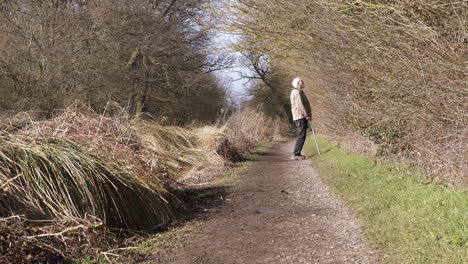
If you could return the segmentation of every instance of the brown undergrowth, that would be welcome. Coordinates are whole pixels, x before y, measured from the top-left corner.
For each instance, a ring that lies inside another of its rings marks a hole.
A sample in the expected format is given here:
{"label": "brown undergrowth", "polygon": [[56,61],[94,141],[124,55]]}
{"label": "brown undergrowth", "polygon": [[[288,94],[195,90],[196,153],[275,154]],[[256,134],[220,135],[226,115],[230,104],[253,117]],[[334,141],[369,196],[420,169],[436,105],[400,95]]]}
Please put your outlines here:
{"label": "brown undergrowth", "polygon": [[[306,82],[305,92],[311,101],[313,117],[319,133],[347,141],[348,135],[358,133],[372,141],[377,148],[377,157],[410,164],[424,171],[429,180],[442,181],[462,188],[468,186],[467,138],[468,134],[466,112],[466,79],[468,1],[424,0],[320,0],[286,1],[247,0],[229,2],[225,17],[237,17],[227,22],[226,30],[242,35],[234,49],[268,59],[269,83],[280,76],[285,80],[268,92],[266,98],[270,98],[270,93],[282,94],[284,89],[290,90],[289,82],[296,76],[301,76]],[[280,111],[283,107],[279,105],[275,111]],[[270,105],[272,100],[264,100]]]}
{"label": "brown undergrowth", "polygon": [[220,170],[240,160],[254,146],[260,142],[280,137],[287,127],[278,120],[271,120],[253,111],[245,110],[235,114],[222,126],[180,127],[163,125],[153,120],[131,119],[121,107],[111,107],[103,114],[98,114],[85,107],[61,110],[53,119],[34,122],[15,132],[3,132],[0,136],[0,209],[0,262],[26,263],[31,262],[60,262],[75,255],[97,253],[102,257],[107,257],[106,250],[121,245],[116,238],[116,230],[136,230],[151,232],[178,221],[180,215],[184,213],[185,204],[179,199],[175,182],[191,172],[211,169]]}
{"label": "brown undergrowth", "polygon": [[0,263],[63,263],[67,256],[80,255],[85,254],[94,255],[111,250],[112,246],[118,242],[117,237],[105,227],[99,219],[89,217],[86,219],[72,219],[43,222],[33,222],[21,216],[11,216],[11,217],[0,219],[0,253],[1,251]]}

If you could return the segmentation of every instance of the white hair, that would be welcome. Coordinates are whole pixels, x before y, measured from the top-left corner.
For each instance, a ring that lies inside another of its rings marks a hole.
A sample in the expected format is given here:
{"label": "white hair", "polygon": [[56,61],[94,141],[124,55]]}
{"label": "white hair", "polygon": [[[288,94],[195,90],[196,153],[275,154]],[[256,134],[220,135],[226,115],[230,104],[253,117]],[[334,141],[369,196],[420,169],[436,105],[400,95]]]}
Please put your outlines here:
{"label": "white hair", "polygon": [[300,81],[302,81],[302,79],[298,77],[296,77],[292,82],[293,87],[296,88],[297,88]]}

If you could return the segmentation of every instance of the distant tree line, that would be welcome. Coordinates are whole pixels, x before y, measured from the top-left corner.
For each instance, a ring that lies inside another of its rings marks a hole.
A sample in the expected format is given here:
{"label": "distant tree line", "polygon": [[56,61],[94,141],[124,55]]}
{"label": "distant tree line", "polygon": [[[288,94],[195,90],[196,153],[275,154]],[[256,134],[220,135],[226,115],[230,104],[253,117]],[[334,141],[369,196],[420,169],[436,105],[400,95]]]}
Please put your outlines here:
{"label": "distant tree line", "polygon": [[209,17],[206,1],[200,0],[58,0],[0,0],[0,111],[23,111],[30,110],[43,111],[49,115],[53,110],[63,108],[78,100],[99,111],[109,100],[128,107],[135,116],[143,111],[159,116],[164,116],[177,123],[182,123],[194,120],[214,120],[219,111],[225,104],[225,92],[217,79],[207,72],[213,71],[224,62],[222,58],[208,56],[207,49],[210,37],[209,32],[203,24]]}

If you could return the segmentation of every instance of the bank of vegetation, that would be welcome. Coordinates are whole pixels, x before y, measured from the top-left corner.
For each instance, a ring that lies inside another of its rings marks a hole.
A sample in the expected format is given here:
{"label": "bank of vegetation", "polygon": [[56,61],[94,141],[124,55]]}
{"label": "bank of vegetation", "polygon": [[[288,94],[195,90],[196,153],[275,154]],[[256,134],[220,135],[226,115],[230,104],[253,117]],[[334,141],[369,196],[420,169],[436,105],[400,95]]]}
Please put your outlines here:
{"label": "bank of vegetation", "polygon": [[240,41],[230,48],[244,52],[246,62],[256,74],[250,77],[261,80],[253,90],[257,104],[262,105],[265,111],[272,113],[287,109],[290,80],[295,76],[302,76],[306,82],[306,93],[312,101],[313,118],[318,131],[338,141],[350,143],[350,148],[360,152],[372,152],[383,158],[410,163],[424,170],[429,178],[459,186],[466,186],[468,179],[466,154],[467,148],[466,91],[466,58],[468,1],[422,0],[411,1],[397,0],[355,0],[283,1],[243,0],[230,1],[231,5],[222,14],[227,20],[223,28],[239,35]]}
{"label": "bank of vegetation", "polygon": [[88,108],[67,109],[51,119],[36,121],[19,130],[11,128],[2,132],[0,136],[0,217],[0,249],[2,260],[8,263],[19,263],[31,261],[60,262],[84,254],[104,257],[98,252],[119,246],[119,234],[137,232],[154,232],[178,221],[184,217],[185,205],[178,195],[178,190],[185,187],[176,182],[199,170],[221,174],[222,170],[241,160],[250,150],[261,142],[275,139],[284,135],[288,128],[284,122],[270,119],[255,111],[246,109],[233,115],[221,126],[198,126],[182,127],[162,125],[155,120],[132,118],[123,110],[114,106],[113,115],[97,114]]}

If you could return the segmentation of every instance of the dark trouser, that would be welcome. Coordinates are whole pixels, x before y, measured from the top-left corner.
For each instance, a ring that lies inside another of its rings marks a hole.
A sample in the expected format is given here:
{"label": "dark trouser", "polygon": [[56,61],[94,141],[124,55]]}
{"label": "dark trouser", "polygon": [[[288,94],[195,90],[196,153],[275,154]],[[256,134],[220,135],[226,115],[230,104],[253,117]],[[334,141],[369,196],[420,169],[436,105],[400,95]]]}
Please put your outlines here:
{"label": "dark trouser", "polygon": [[305,118],[297,120],[294,121],[298,129],[298,134],[296,142],[294,149],[293,155],[301,155],[301,152],[306,139],[307,127],[308,129],[307,119]]}

